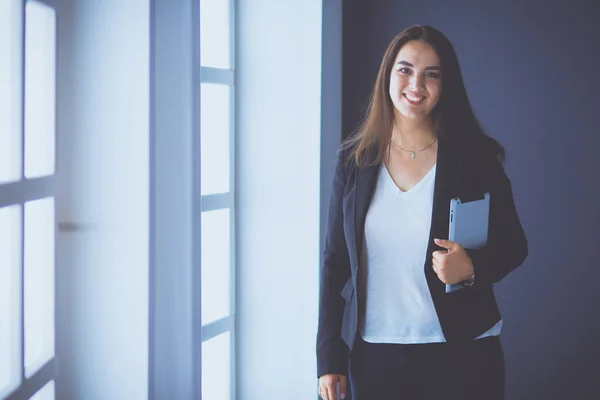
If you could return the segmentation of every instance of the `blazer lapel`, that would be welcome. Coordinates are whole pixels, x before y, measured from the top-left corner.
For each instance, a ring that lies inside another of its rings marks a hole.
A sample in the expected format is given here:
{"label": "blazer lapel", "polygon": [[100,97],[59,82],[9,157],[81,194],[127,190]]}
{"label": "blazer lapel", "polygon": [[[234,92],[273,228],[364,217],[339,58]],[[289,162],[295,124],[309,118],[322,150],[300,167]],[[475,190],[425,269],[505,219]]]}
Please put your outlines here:
{"label": "blazer lapel", "polygon": [[376,151],[371,151],[367,159],[367,165],[357,168],[356,172],[355,203],[354,227],[355,229],[354,233],[357,265],[360,262],[363,244],[365,221],[369,206],[374,193],[375,188],[381,163],[371,165],[376,155]]}
{"label": "blazer lapel", "polygon": [[438,153],[434,194],[432,214],[431,239],[435,238],[448,239],[450,199],[457,194],[456,191],[464,158],[460,156],[455,145],[448,141],[440,139],[438,147]]}

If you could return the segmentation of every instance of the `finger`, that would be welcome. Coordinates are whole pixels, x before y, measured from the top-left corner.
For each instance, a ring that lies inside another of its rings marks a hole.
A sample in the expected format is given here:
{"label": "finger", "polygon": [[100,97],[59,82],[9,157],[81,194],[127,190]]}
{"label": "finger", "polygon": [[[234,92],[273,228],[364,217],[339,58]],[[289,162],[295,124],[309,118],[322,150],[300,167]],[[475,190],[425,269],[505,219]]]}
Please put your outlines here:
{"label": "finger", "polygon": [[434,239],[434,242],[439,246],[452,251],[456,246],[457,243],[449,240],[439,239]]}
{"label": "finger", "polygon": [[325,400],[338,400],[336,399],[335,388],[335,383],[331,383],[326,387],[325,396]]}
{"label": "finger", "polygon": [[340,376],[340,397],[342,400],[346,398],[347,382],[347,378],[346,376],[342,376],[341,378]]}
{"label": "finger", "polygon": [[435,270],[438,279],[443,283],[447,283],[446,274],[444,272],[440,272],[438,269],[436,272]]}
{"label": "finger", "polygon": [[436,274],[439,280],[445,283],[446,283],[446,272],[439,263],[435,262],[433,263],[432,264],[432,268]]}
{"label": "finger", "polygon": [[322,383],[319,387],[319,397],[324,400],[328,400],[327,393],[327,389],[325,385],[323,384]]}
{"label": "finger", "polygon": [[436,256],[438,257],[432,257],[432,265],[434,265],[438,268],[443,268],[448,264],[448,260],[442,257]]}
{"label": "finger", "polygon": [[432,263],[432,268],[435,273],[437,274],[439,279],[439,265],[435,263]]}
{"label": "finger", "polygon": [[447,250],[442,250],[444,251],[436,251],[432,253],[432,255],[433,259],[438,260],[442,260],[443,258],[448,256],[448,254]]}

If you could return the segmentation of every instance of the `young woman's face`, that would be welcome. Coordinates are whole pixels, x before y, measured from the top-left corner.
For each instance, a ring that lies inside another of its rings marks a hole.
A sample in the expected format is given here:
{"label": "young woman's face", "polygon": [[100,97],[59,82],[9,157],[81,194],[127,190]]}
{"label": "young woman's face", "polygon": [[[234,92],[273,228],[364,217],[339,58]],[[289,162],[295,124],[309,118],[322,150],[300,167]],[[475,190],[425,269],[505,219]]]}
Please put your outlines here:
{"label": "young woman's face", "polygon": [[436,105],[441,94],[441,72],[439,59],[434,49],[428,43],[418,40],[414,40],[405,44],[398,53],[391,71],[389,93],[396,110],[396,118],[418,120],[427,118]]}

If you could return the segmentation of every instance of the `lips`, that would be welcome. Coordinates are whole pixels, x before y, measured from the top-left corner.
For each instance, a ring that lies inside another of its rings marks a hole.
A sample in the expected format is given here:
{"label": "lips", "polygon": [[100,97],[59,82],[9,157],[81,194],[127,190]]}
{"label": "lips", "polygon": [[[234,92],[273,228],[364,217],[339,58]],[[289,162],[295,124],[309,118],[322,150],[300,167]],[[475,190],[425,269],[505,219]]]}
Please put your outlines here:
{"label": "lips", "polygon": [[424,101],[425,97],[423,96],[419,96],[408,93],[404,93],[403,96],[407,101],[409,104],[414,105],[418,105],[422,103]]}

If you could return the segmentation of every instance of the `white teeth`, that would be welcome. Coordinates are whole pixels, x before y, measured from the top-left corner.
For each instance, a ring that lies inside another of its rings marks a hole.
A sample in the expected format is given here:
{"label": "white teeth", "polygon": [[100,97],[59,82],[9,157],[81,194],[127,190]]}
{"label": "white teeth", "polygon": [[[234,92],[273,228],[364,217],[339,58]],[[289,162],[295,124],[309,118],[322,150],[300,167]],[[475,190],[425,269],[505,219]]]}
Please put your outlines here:
{"label": "white teeth", "polygon": [[405,94],[405,95],[409,100],[414,102],[418,102],[424,99],[424,97],[415,97],[408,94]]}

